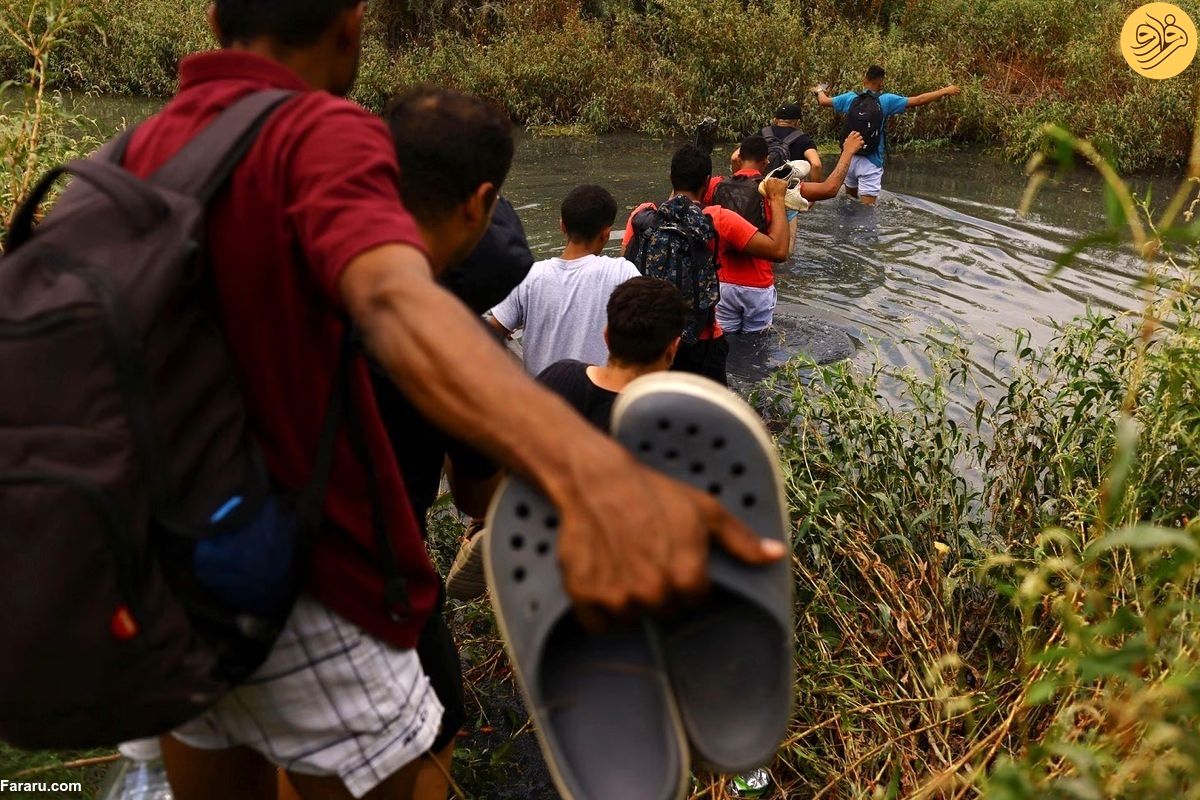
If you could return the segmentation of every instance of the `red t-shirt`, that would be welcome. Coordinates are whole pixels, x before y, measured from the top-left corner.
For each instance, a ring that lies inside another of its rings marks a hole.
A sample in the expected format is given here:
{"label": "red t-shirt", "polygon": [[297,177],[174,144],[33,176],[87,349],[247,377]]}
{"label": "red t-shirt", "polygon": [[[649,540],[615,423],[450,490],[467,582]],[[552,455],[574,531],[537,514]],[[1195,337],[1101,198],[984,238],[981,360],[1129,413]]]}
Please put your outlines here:
{"label": "red t-shirt", "polygon": [[[717,232],[717,240],[722,251],[728,248],[741,252],[758,231],[756,226],[734,212],[719,206],[712,205],[705,208],[704,213],[709,216]],[[656,209],[655,203],[646,202],[636,207],[629,216],[622,241],[622,248],[627,248],[635,235],[633,221],[635,216],[646,210]],[[698,334],[698,339],[712,339],[721,336],[723,332],[714,317],[713,325]]]}
{"label": "red t-shirt", "polygon": [[[361,253],[383,244],[400,243],[425,249],[415,222],[400,203],[394,148],[384,125],[358,106],[307,86],[297,75],[276,62],[245,52],[221,51],[191,56],[182,62],[179,93],[161,112],[140,126],[130,142],[125,167],[144,177],[163,164],[220,112],[256,89],[283,88],[301,93],[286,102],[269,121],[209,214],[208,244],[224,330],[246,400],[252,431],[276,484],[289,491],[304,487],[310,478],[342,339],[338,282],[343,269]],[[375,403],[366,365],[360,361],[352,372],[353,391],[383,498],[386,520],[412,608],[409,618],[397,624],[384,612],[382,575],[372,532],[366,472],[353,452],[345,424],[339,434],[324,509],[325,525],[316,543],[309,590],[325,605],[380,639],[400,648],[412,648],[436,598],[437,584]]]}
{"label": "red t-shirt", "polygon": [[[774,285],[774,266],[771,261],[746,255],[738,248],[728,246],[723,239],[718,256],[719,278],[722,283],[759,288],[768,288]],[[723,178],[718,175],[711,179],[705,194],[705,203],[711,202],[713,191]],[[762,178],[761,173],[751,169],[742,169],[734,175]],[[764,202],[765,216],[768,225],[772,220],[773,216],[771,204]]]}

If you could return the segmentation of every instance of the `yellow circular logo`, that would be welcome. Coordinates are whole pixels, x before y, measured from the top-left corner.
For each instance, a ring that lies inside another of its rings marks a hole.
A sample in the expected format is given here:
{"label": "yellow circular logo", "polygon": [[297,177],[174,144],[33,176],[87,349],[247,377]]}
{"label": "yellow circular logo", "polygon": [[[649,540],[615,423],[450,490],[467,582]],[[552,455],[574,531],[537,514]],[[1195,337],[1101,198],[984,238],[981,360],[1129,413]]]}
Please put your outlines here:
{"label": "yellow circular logo", "polygon": [[1143,76],[1159,80],[1175,77],[1191,64],[1197,53],[1197,31],[1195,25],[1186,12],[1171,3],[1153,2],[1138,8],[1127,19],[1122,30],[1121,51],[1130,67]]}

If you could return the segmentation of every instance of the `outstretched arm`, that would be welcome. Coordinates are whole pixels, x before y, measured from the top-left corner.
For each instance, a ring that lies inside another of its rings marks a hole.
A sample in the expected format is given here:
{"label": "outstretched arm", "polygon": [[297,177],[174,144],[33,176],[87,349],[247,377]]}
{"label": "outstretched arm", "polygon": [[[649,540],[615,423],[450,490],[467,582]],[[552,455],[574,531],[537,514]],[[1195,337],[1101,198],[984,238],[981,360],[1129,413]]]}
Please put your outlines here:
{"label": "outstretched arm", "polygon": [[809,178],[814,181],[820,181],[824,178],[822,162],[820,157],[819,152],[816,148],[810,148],[804,152],[804,158],[810,163],[811,167]]}
{"label": "outstretched arm", "polygon": [[821,88],[815,88],[815,92],[817,99],[819,105],[823,107],[833,107],[833,101],[831,97],[829,97],[825,90]]}
{"label": "outstretched arm", "polygon": [[863,145],[863,137],[856,131],[851,131],[844,143],[839,160],[831,174],[822,183],[803,183],[800,188],[802,197],[811,202],[836,197],[846,177],[853,156],[860,151]]}
{"label": "outstretched arm", "polygon": [[955,85],[951,85],[940,89],[915,96],[907,98],[907,104],[909,108],[913,108],[923,106],[948,96],[953,96],[959,94],[961,90],[959,86]]}
{"label": "outstretched arm", "polygon": [[757,232],[743,248],[744,253],[751,256],[777,262],[785,261],[789,257],[792,245],[791,234],[787,219],[787,211],[784,200],[787,185],[784,181],[768,177],[764,182],[766,186],[766,197],[771,206],[771,222],[767,233]]}
{"label": "outstretched arm", "polygon": [[362,332],[367,347],[423,416],[537,485],[561,511],[559,558],[566,589],[590,627],[599,627],[603,612],[627,613],[638,607],[660,607],[672,598],[697,594],[706,588],[708,545],[714,540],[747,563],[777,561],[786,551],[775,542],[764,542],[726,512],[715,499],[644,467],[614,440],[602,434],[556,396],[536,384],[510,360],[463,304],[435,282],[424,255],[406,245],[383,245],[354,258],[342,272],[338,285],[345,309]]}

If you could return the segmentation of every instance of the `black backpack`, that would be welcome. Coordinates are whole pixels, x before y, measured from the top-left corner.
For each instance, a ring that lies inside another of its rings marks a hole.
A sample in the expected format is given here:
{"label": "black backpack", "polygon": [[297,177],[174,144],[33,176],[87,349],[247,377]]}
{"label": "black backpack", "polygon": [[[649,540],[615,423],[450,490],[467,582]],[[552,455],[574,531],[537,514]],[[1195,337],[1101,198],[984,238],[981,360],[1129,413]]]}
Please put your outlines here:
{"label": "black backpack", "polygon": [[857,131],[863,138],[864,144],[858,154],[863,155],[871,155],[877,152],[881,141],[885,120],[881,104],[877,96],[869,91],[865,91],[858,94],[849,107],[841,132],[841,139],[843,143],[852,131]]}
{"label": "black backpack", "polygon": [[768,175],[792,160],[791,145],[805,133],[799,130],[794,130],[781,140],[775,135],[773,127],[767,126],[762,129],[761,134],[768,144],[768,164],[766,172]]}
{"label": "black backpack", "polygon": [[[310,484],[294,496],[275,492],[250,434],[243,399],[212,302],[204,245],[206,208],[251,146],[265,120],[291,93],[268,90],[233,105],[147,181],[120,168],[128,132],[91,157],[50,171],[16,213],[0,266],[0,454],[0,642],[0,739],[27,748],[89,748],[160,734],[198,715],[264,661],[302,585],[309,547],[319,525],[335,438],[347,401],[348,334],[319,443],[312,442],[315,464]],[[33,227],[38,207],[57,178],[68,173],[76,178],[43,222]],[[238,598],[221,593],[239,570],[251,570]]]}
{"label": "black backpack", "polygon": [[762,178],[744,175],[735,175],[720,180],[713,191],[710,203],[732,210],[757,227],[764,234],[770,230],[766,215],[765,201],[758,188]]}
{"label": "black backpack", "polygon": [[646,276],[663,280],[675,285],[690,305],[690,313],[682,335],[683,343],[694,344],[700,333],[711,325],[720,296],[715,255],[717,250],[717,234],[712,222],[699,206],[686,197],[678,195],[655,209],[646,209],[633,218],[634,237],[625,256]]}

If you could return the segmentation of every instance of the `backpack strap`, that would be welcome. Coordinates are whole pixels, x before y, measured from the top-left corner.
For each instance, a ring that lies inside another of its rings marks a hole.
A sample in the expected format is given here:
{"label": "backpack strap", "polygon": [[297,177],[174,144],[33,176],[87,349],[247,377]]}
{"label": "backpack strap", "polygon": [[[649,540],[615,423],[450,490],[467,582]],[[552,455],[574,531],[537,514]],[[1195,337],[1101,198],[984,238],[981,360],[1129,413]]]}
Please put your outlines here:
{"label": "backpack strap", "polygon": [[207,204],[222,188],[255,141],[262,127],[275,109],[296,93],[285,90],[263,90],[247,96],[228,108],[198,134],[178,153],[151,176],[150,183],[184,194],[190,195]]}
{"label": "backpack strap", "polygon": [[782,143],[790,148],[791,144],[804,135],[804,132],[796,128],[794,131],[782,140]]}

